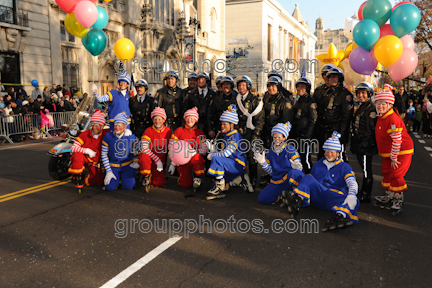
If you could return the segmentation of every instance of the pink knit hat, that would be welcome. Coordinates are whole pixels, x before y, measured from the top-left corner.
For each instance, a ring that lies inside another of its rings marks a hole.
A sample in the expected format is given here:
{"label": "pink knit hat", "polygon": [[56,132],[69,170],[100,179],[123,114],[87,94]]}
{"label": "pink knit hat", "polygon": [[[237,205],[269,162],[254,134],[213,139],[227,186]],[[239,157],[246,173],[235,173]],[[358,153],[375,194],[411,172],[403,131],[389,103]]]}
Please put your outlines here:
{"label": "pink knit hat", "polygon": [[197,107],[194,107],[194,108],[187,110],[184,114],[184,119],[186,120],[187,117],[193,117],[197,123],[199,116]]}
{"label": "pink knit hat", "polygon": [[90,123],[93,125],[99,125],[103,127],[105,124],[105,118],[101,110],[97,109],[92,116],[90,120]]}
{"label": "pink knit hat", "polygon": [[380,91],[376,94],[374,102],[377,103],[378,101],[382,101],[388,103],[393,104],[395,103],[395,99],[393,93],[389,90],[385,89]]}
{"label": "pink knit hat", "polygon": [[165,122],[167,117],[166,114],[165,110],[164,108],[156,107],[151,114],[151,118],[153,119],[154,117],[159,116],[163,118]]}

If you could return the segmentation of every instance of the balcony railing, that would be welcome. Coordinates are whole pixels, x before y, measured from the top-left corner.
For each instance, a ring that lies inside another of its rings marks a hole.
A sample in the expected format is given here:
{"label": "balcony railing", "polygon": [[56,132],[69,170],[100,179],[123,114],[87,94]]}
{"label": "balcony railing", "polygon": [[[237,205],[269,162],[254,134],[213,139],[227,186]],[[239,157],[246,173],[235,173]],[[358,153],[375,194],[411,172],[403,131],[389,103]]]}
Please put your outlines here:
{"label": "balcony railing", "polygon": [[14,12],[14,8],[0,5],[0,22],[6,23],[27,27],[29,26],[28,17],[28,13],[19,13],[15,11]]}

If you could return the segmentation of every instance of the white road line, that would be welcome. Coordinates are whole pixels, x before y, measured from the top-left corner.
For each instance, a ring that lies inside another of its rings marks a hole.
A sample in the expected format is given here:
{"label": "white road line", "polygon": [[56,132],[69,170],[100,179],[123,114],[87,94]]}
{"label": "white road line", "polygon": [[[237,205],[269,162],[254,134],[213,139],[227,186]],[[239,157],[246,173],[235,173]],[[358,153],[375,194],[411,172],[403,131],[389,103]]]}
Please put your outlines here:
{"label": "white road line", "polygon": [[417,138],[418,139],[422,137],[419,135],[414,135],[416,139]]}
{"label": "white road line", "polygon": [[419,143],[424,144],[426,143],[425,140],[419,140],[418,139]]}
{"label": "white road line", "polygon": [[56,139],[58,140],[54,140],[41,142],[30,144],[19,145],[11,147],[4,148],[0,148],[0,150],[7,150],[12,149],[25,147],[37,145],[49,143],[56,142],[60,142],[60,139]]}
{"label": "white road line", "polygon": [[167,240],[151,251],[133,264],[124,270],[115,277],[106,283],[99,288],[112,288],[116,287],[144,266],[154,259],[163,252],[173,245],[183,237],[177,235]]}
{"label": "white road line", "polygon": [[432,151],[432,148],[430,147],[425,147],[427,146],[423,147],[428,151]]}

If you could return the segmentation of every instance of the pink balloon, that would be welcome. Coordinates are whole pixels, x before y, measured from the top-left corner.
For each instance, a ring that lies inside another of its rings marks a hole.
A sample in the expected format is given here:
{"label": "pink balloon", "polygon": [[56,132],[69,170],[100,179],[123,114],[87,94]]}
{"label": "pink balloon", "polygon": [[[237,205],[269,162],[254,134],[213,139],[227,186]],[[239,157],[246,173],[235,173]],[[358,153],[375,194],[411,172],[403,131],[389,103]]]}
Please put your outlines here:
{"label": "pink balloon", "polygon": [[76,4],[82,0],[56,0],[57,5],[63,10],[67,13],[71,13],[74,11]]}
{"label": "pink balloon", "polygon": [[74,11],[75,12],[75,16],[77,20],[80,24],[86,28],[90,28],[97,20],[98,16],[98,11],[96,6],[92,2],[87,0],[88,1],[82,1],[77,4]]}
{"label": "pink balloon", "polygon": [[401,5],[408,4],[415,5],[415,4],[409,1],[404,1],[402,2],[401,2],[397,4],[392,8],[392,12],[398,7]]}
{"label": "pink balloon", "polygon": [[393,35],[394,37],[394,33],[390,25],[391,24],[384,24],[380,29],[380,38],[385,37],[383,36]]}
{"label": "pink balloon", "polygon": [[360,7],[358,11],[358,17],[360,21],[364,20],[363,17],[363,9],[365,5],[368,1],[365,1]]}
{"label": "pink balloon", "polygon": [[402,41],[403,47],[405,49],[409,49],[414,50],[414,45],[415,47],[414,41],[412,37],[408,35],[406,35],[399,39]]}
{"label": "pink balloon", "polygon": [[171,143],[169,152],[169,156],[172,162],[173,162],[177,165],[183,165],[188,163],[193,156],[193,151],[195,151],[192,147],[192,146],[188,141],[182,140],[178,140]]}
{"label": "pink balloon", "polygon": [[393,81],[399,81],[409,76],[416,68],[418,64],[418,57],[415,51],[410,49],[404,49],[401,56],[400,57],[397,61],[388,67],[388,72],[390,76]]}

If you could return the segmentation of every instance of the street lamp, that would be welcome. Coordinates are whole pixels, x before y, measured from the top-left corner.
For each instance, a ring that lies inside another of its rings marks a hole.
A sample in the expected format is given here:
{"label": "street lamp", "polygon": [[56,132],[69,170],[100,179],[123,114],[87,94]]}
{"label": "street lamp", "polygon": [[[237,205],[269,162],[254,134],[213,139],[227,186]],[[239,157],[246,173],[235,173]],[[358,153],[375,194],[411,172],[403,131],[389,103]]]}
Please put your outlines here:
{"label": "street lamp", "polygon": [[[195,18],[190,17],[189,26],[193,26],[194,31],[193,38],[194,47],[193,48],[193,55],[194,65],[195,65],[196,53],[196,45],[197,31],[199,31],[201,30],[201,26],[199,21],[194,17]],[[195,67],[194,66],[194,71],[195,69]]]}

